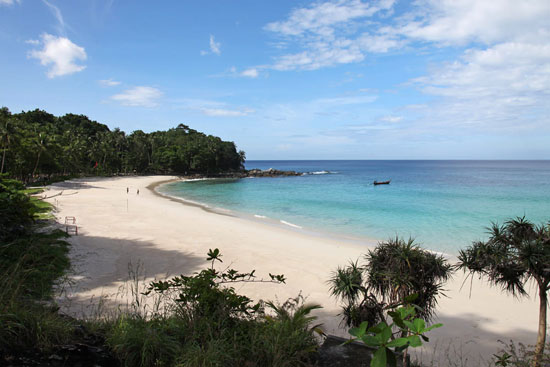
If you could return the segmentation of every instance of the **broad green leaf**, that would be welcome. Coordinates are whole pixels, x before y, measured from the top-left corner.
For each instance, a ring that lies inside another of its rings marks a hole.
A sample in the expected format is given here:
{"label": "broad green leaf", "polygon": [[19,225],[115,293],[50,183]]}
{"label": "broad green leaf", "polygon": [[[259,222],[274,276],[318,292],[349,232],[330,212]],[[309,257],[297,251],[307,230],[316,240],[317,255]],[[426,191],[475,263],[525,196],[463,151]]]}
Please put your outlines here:
{"label": "broad green leaf", "polygon": [[410,339],[409,340],[411,348],[412,347],[417,347],[422,346],[422,342],[419,336],[417,335],[412,335],[406,338]]}
{"label": "broad green leaf", "polygon": [[420,318],[417,318],[413,320],[414,327],[414,331],[418,332],[419,333],[423,332],[425,328],[425,322],[424,320]]}
{"label": "broad green leaf", "polygon": [[414,324],[411,322],[407,320],[404,320],[404,324],[411,330],[414,330],[415,328]]}
{"label": "broad green leaf", "polygon": [[409,343],[409,339],[404,337],[401,337],[389,342],[389,343],[385,345],[388,347],[401,347],[408,344]]}
{"label": "broad green leaf", "polygon": [[383,321],[368,329],[368,331],[376,334],[380,333],[389,325],[385,324],[387,323]]}
{"label": "broad green leaf", "polygon": [[402,312],[399,312],[399,310],[397,311],[392,311],[388,312],[388,314],[392,319],[395,324],[401,328],[406,328],[405,324],[403,322]]}
{"label": "broad green leaf", "polygon": [[367,346],[376,347],[380,346],[381,344],[378,338],[375,337],[371,335],[363,335],[361,338],[361,339],[365,345],[366,344]]}
{"label": "broad green leaf", "polygon": [[415,308],[412,306],[406,306],[408,307],[403,307],[399,309],[401,314],[401,316],[404,320],[405,319],[409,316],[413,315],[413,317],[416,313]]}
{"label": "broad green leaf", "polygon": [[390,327],[389,326],[385,326],[387,327],[383,329],[380,334],[380,339],[382,343],[387,343],[389,339],[390,339],[392,335],[392,331]]}
{"label": "broad green leaf", "polygon": [[359,327],[355,328],[351,328],[349,331],[350,334],[356,337],[360,337],[365,334],[367,329],[368,323],[369,322],[365,321],[361,323]]}
{"label": "broad green leaf", "polygon": [[373,367],[387,367],[387,361],[386,348],[382,347],[381,347],[374,353],[371,362],[370,366]]}

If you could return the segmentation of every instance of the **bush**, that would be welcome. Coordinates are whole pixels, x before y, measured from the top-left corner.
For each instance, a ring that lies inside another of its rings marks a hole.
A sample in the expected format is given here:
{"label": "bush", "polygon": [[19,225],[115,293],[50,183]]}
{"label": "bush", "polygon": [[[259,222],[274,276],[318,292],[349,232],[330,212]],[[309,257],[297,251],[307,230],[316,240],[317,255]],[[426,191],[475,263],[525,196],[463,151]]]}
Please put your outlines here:
{"label": "bush", "polygon": [[[134,315],[123,315],[116,320],[108,332],[107,342],[125,366],[202,366],[307,366],[317,347],[317,341],[314,334],[319,328],[311,325],[316,318],[309,313],[321,306],[304,304],[302,296],[290,300],[281,305],[270,303],[254,303],[248,297],[237,294],[233,288],[223,284],[237,282],[261,282],[255,279],[254,271],[247,273],[240,273],[232,269],[219,272],[214,268],[214,263],[221,260],[221,255],[217,249],[209,252],[207,260],[212,262],[211,267],[191,276],[179,276],[166,281],[152,282],[147,293],[154,292],[161,295],[167,303],[171,303],[171,312],[163,315],[157,314],[148,319]],[[280,283],[285,281],[283,275],[271,275],[269,282]]]}

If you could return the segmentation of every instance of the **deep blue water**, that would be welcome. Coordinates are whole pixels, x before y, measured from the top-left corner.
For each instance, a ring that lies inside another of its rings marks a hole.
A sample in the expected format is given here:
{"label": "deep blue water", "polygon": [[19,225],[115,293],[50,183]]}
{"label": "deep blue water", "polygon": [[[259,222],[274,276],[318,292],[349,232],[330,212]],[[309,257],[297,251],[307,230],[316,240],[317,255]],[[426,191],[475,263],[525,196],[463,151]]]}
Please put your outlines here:
{"label": "deep blue water", "polygon": [[[473,241],[486,238],[486,228],[493,221],[501,222],[511,217],[524,215],[535,223],[550,222],[550,161],[247,161],[246,168],[277,169],[316,173],[297,177],[261,178],[234,180],[209,180],[173,183],[160,188],[162,192],[213,206],[287,222],[312,230],[367,237],[381,240],[397,235],[414,238],[426,248],[453,254]],[[371,182],[391,179],[391,185],[374,186]]]}

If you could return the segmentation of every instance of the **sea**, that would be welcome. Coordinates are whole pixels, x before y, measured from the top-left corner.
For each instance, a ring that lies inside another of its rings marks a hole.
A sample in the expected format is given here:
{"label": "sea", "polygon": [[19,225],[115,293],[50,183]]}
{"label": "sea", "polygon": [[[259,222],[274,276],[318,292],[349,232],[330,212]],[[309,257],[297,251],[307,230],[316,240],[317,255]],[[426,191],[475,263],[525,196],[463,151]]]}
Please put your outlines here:
{"label": "sea", "polygon": [[[452,255],[476,241],[488,239],[487,228],[494,222],[501,224],[511,218],[524,216],[536,224],[550,223],[550,161],[525,161],[363,160],[309,160],[267,161],[246,161],[246,168],[289,170],[304,172],[301,176],[265,178],[225,179],[210,179],[171,183],[160,187],[160,192],[224,211],[284,226],[297,230],[374,241],[383,241],[397,236],[407,239],[411,237],[423,248]],[[373,185],[374,180],[381,181],[391,180],[390,185]]]}

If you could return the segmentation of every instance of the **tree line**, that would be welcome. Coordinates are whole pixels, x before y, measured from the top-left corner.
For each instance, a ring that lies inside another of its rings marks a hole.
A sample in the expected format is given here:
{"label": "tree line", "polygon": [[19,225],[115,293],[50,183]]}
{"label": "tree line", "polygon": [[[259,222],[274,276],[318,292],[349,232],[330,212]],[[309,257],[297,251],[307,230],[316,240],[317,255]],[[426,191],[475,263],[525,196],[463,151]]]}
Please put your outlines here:
{"label": "tree line", "polygon": [[7,173],[12,177],[28,182],[46,176],[90,174],[97,175],[130,174],[213,174],[224,172],[242,170],[246,153],[237,150],[234,142],[224,141],[218,137],[199,132],[182,123],[166,131],[157,131],[149,133],[138,130],[128,134],[118,128],[111,130],[105,125],[90,119],[84,115],[68,114],[58,117],[40,109],[12,114],[7,107],[1,107],[0,112],[0,173]]}

